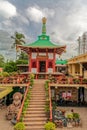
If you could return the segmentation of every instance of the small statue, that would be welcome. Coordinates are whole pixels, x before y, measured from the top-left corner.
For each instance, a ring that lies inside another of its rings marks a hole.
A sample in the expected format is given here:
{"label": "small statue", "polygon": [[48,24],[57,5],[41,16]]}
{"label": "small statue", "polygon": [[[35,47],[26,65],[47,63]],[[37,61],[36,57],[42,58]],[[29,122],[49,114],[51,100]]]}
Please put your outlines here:
{"label": "small statue", "polygon": [[6,118],[9,120],[13,119],[15,115],[17,115],[18,112],[21,106],[22,94],[20,92],[16,92],[13,96],[13,103],[10,105],[9,105],[7,109]]}

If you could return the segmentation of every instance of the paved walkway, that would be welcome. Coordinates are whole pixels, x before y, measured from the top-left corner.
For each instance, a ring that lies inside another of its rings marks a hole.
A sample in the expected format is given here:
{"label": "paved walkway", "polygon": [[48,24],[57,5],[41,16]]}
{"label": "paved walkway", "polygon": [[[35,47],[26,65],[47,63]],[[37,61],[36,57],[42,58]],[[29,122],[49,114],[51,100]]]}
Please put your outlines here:
{"label": "paved walkway", "polygon": [[70,130],[68,129],[73,130],[87,130],[87,108],[77,107],[59,107],[59,109],[67,110],[66,111],[66,112],[70,111],[72,109],[75,111],[73,112],[78,112],[80,115],[82,122],[82,127],[78,126],[80,127],[67,128],[63,127],[65,128],[58,128],[55,130]]}
{"label": "paved walkway", "polygon": [[[74,109],[74,111],[79,113],[82,121],[82,127],[66,128],[65,127],[63,128],[58,128],[55,130],[70,130],[68,129],[73,130],[87,130],[87,108],[77,107],[59,107],[59,109],[64,109],[62,110],[71,111],[69,110]],[[13,130],[13,126],[10,121],[6,120],[5,116],[6,110],[7,109],[4,109],[0,110],[0,130]]]}
{"label": "paved walkway", "polygon": [[6,120],[5,116],[6,112],[6,109],[0,109],[0,130],[13,130],[13,126],[10,121]]}

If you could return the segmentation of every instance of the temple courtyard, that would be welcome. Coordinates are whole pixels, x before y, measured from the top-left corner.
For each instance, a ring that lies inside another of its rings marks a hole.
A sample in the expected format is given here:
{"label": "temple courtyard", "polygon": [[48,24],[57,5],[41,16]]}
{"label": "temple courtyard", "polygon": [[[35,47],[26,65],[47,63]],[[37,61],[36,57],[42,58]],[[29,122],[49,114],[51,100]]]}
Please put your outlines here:
{"label": "temple courtyard", "polygon": [[[69,129],[74,130],[87,130],[87,108],[85,107],[72,107],[74,108],[70,107],[57,107],[62,110],[62,109],[66,111],[67,112],[69,112],[72,108],[76,113],[77,111],[80,115],[80,117],[82,122],[82,126],[76,127],[71,128],[73,127],[69,128],[71,127],[56,128],[56,130],[65,130]],[[6,108],[2,109],[0,111],[0,120],[1,118],[0,123],[0,129],[3,130],[7,130],[5,129],[9,130],[13,130],[13,126],[10,121],[6,120],[5,116],[6,112]]]}

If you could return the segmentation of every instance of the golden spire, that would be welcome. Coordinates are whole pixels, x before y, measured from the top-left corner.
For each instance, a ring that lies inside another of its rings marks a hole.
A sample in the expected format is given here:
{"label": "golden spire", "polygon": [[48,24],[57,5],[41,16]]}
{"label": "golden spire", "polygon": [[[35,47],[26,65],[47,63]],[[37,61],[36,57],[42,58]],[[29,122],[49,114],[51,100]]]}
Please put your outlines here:
{"label": "golden spire", "polygon": [[46,18],[44,16],[42,19],[42,25],[43,23],[42,28],[42,34],[45,35],[46,33]]}
{"label": "golden spire", "polygon": [[46,24],[46,20],[47,20],[44,16],[42,19],[42,23],[45,24]]}

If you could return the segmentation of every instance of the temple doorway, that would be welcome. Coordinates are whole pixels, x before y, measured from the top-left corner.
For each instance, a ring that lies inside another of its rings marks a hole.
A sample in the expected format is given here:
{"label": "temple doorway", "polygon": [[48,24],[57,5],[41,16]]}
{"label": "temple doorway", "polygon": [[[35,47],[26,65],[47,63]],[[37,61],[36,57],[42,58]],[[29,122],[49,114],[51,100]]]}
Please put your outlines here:
{"label": "temple doorway", "polygon": [[39,61],[39,72],[46,72],[46,61]]}

